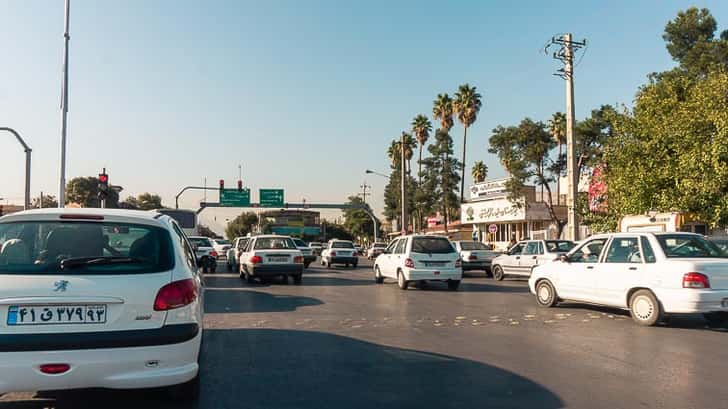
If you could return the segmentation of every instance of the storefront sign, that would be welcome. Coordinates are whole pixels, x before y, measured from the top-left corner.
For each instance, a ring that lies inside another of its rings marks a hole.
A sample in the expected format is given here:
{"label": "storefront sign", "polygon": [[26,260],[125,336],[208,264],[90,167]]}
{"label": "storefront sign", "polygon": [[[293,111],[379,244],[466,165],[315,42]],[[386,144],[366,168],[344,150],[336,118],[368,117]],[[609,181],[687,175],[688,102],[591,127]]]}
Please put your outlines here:
{"label": "storefront sign", "polygon": [[509,221],[525,220],[525,208],[521,207],[517,207],[511,202],[505,199],[499,199],[490,201],[467,203],[461,204],[461,221],[464,223],[489,223]]}
{"label": "storefront sign", "polygon": [[505,198],[507,196],[506,185],[507,179],[500,179],[476,184],[470,187],[470,200],[485,199]]}

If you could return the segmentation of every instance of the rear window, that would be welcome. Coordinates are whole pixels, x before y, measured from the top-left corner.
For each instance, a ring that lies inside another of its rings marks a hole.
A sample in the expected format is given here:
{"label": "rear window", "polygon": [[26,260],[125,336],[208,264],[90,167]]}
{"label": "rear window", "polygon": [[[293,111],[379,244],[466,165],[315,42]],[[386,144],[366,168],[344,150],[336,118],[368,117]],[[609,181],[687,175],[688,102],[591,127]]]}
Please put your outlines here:
{"label": "rear window", "polygon": [[308,247],[305,242],[299,239],[293,239],[294,243],[299,247]]}
{"label": "rear window", "polygon": [[0,223],[0,274],[109,274],[150,273],[171,270],[174,265],[173,250],[169,233],[161,227],[134,224],[105,222],[40,221]]}
{"label": "rear window", "polygon": [[292,239],[285,237],[274,237],[272,238],[260,238],[256,239],[254,246],[254,250],[280,249],[296,249],[296,245],[294,243]]}
{"label": "rear window", "polygon": [[335,242],[333,242],[331,247],[334,248],[344,248],[353,249],[354,247],[353,243],[349,242],[339,241]]}
{"label": "rear window", "polygon": [[673,235],[658,235],[657,239],[665,254],[669,258],[728,258],[728,254],[713,243],[697,235],[675,234]]}
{"label": "rear window", "polygon": [[230,245],[231,243],[230,241],[226,240],[216,240],[216,243],[219,245]]}
{"label": "rear window", "polygon": [[412,252],[430,254],[441,254],[454,253],[455,251],[449,240],[441,237],[414,237],[412,245]]}
{"label": "rear window", "polygon": [[489,248],[484,244],[480,242],[470,241],[465,241],[460,243],[462,249],[465,250],[489,250]]}
{"label": "rear window", "polygon": [[575,247],[575,243],[568,241],[559,241],[549,240],[545,242],[548,252],[561,252],[565,253],[568,252]]}
{"label": "rear window", "polygon": [[210,240],[206,238],[198,238],[192,237],[194,238],[188,238],[189,242],[193,245],[197,245],[199,247],[213,247],[213,246]]}
{"label": "rear window", "polygon": [[373,246],[373,248],[385,248],[388,246],[384,243],[375,243]]}
{"label": "rear window", "polygon": [[174,219],[182,228],[187,229],[192,229],[196,227],[196,213],[192,211],[179,210],[171,209],[160,209],[159,212],[167,215]]}

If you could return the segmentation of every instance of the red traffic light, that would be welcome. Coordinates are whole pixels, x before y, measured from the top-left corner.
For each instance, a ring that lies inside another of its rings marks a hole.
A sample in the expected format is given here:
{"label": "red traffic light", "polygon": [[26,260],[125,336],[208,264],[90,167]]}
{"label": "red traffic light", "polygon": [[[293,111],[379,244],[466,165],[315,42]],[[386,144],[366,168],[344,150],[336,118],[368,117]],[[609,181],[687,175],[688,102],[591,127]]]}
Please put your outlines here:
{"label": "red traffic light", "polygon": [[220,189],[223,189],[224,187],[224,180],[222,179],[219,180],[219,185]]}
{"label": "red traffic light", "polygon": [[243,188],[242,182],[243,181],[239,180],[237,182],[237,189],[240,193],[241,192]]}
{"label": "red traffic light", "polygon": [[106,184],[108,183],[108,175],[106,174],[100,174],[99,173],[98,178],[99,183]]}

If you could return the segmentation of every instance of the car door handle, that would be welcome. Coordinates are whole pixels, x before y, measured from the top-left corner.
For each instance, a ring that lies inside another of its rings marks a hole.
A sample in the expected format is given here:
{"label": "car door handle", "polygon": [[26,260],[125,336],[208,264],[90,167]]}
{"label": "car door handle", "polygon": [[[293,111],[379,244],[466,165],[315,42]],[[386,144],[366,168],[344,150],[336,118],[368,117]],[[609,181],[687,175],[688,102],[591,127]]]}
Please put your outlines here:
{"label": "car door handle", "polygon": [[520,256],[516,256],[515,259],[518,260],[520,259]]}
{"label": "car door handle", "polygon": [[637,270],[637,267],[629,267],[629,270]]}
{"label": "car door handle", "polygon": [[590,269],[594,269],[594,266],[588,266],[585,268]]}
{"label": "car door handle", "polygon": [[532,256],[532,259],[537,259],[537,256]]}

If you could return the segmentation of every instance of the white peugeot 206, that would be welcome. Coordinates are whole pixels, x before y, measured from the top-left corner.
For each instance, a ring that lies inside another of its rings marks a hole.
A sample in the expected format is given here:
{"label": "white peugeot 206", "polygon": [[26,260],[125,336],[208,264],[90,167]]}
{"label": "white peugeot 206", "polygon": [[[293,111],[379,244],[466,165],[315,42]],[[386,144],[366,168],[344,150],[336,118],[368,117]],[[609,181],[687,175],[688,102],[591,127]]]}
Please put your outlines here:
{"label": "white peugeot 206", "polygon": [[708,321],[718,324],[728,321],[728,254],[702,236],[691,233],[616,233],[591,236],[570,252],[560,256],[558,260],[535,267],[529,280],[530,289],[540,306],[551,307],[562,301],[576,301],[628,309],[636,323],[643,325],[656,325],[665,314],[680,313],[702,313]]}
{"label": "white peugeot 206", "polygon": [[156,212],[98,209],[39,209],[0,217],[0,394],[17,391],[35,391],[98,388],[122,389],[167,387],[174,396],[187,400],[196,398],[199,391],[199,359],[202,335],[202,279],[198,273],[194,252],[176,222],[169,217]]}

